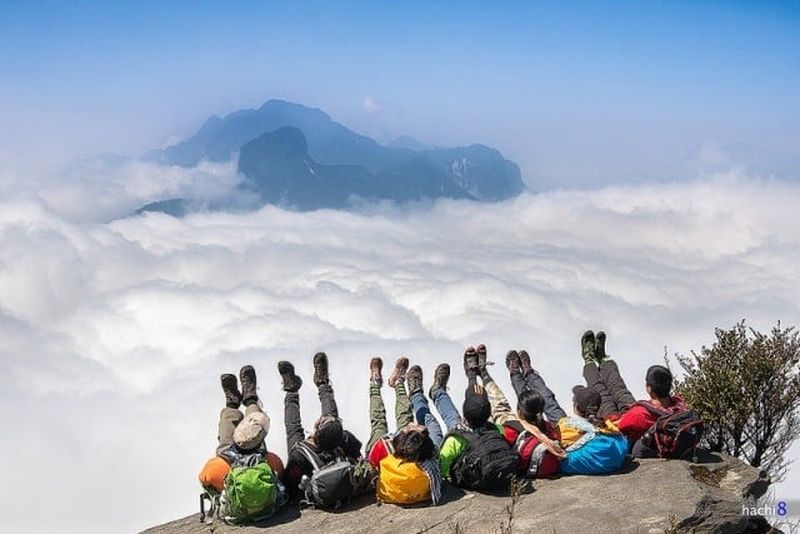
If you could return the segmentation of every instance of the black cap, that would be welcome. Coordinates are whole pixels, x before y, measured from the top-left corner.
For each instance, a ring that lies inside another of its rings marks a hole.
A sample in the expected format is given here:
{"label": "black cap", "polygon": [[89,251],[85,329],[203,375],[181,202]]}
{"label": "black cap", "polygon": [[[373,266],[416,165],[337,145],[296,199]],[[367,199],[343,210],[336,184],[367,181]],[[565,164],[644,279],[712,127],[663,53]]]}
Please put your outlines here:
{"label": "black cap", "polygon": [[491,406],[485,392],[479,393],[467,394],[463,405],[463,410],[464,418],[471,427],[481,426],[488,420],[491,414]]}
{"label": "black cap", "polygon": [[601,403],[601,397],[599,393],[593,389],[585,386],[577,385],[572,389],[574,403],[579,411],[584,415],[593,414],[597,414]]}

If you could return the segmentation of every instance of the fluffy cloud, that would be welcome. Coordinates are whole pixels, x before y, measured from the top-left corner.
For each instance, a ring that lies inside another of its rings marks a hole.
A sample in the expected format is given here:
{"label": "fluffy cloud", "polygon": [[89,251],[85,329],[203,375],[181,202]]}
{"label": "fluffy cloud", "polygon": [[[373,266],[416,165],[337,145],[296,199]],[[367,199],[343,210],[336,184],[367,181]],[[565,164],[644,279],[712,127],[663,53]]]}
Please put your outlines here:
{"label": "fluffy cloud", "polygon": [[[292,359],[303,376],[310,378],[312,354],[322,348],[331,355],[334,386],[346,425],[363,438],[368,434],[367,363],[370,355],[383,354],[388,363],[407,353],[429,374],[440,360],[457,367],[464,345],[487,342],[501,386],[511,392],[502,364],[505,349],[526,346],[563,403],[579,377],[578,337],[587,328],[606,329],[610,348],[635,394],[643,395],[642,375],[647,366],[662,359],[664,350],[686,352],[712,340],[714,326],[729,326],[744,316],[757,328],[800,323],[800,211],[800,186],[730,177],[688,184],[609,188],[590,192],[553,192],[492,205],[448,201],[404,210],[378,208],[361,214],[326,211],[295,213],[270,207],[248,214],[198,214],[180,220],[156,213],[106,223],[80,222],[93,207],[77,200],[74,210],[56,210],[41,201],[5,200],[0,207],[0,407],[11,417],[0,441],[0,452],[11,461],[0,498],[10,530],[127,532],[193,512],[199,490],[194,476],[215,446],[217,414],[223,403],[217,376],[253,362],[259,372],[262,399],[274,422],[282,421],[277,360]],[[163,177],[144,174],[129,199],[155,194]],[[312,387],[303,387],[303,414],[308,427],[320,411]],[[37,499],[19,500],[19,491],[35,477],[48,480]],[[274,424],[268,444],[285,454],[281,424]],[[459,405],[465,379],[455,372],[451,388]],[[47,515],[34,503],[47,502]]]}

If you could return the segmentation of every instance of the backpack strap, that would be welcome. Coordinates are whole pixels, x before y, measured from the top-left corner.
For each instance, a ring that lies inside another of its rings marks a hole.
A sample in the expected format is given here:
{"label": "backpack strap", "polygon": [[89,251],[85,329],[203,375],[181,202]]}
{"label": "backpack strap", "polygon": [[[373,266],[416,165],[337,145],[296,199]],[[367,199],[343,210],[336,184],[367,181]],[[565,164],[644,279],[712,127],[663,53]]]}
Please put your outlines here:
{"label": "backpack strap", "polygon": [[653,415],[657,418],[674,413],[670,410],[657,406],[652,403],[648,401],[637,401],[633,406],[640,406],[646,409]]}
{"label": "backpack strap", "polygon": [[387,452],[389,455],[394,454],[394,447],[392,441],[391,436],[387,435],[381,439]]}
{"label": "backpack strap", "polygon": [[311,449],[305,441],[301,441],[296,443],[294,447],[296,449],[307,459],[312,466],[313,470],[316,471],[320,469],[324,464],[316,452]]}

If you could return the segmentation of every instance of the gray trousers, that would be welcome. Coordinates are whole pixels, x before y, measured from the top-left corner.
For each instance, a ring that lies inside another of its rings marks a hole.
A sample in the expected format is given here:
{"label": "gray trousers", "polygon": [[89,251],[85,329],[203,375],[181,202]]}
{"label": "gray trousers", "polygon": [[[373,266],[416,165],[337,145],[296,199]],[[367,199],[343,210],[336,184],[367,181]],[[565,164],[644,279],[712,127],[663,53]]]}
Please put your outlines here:
{"label": "gray trousers", "polygon": [[596,365],[590,362],[584,366],[583,373],[587,386],[592,388],[601,395],[601,403],[598,416],[603,418],[615,413],[621,413],[631,407],[636,401],[621,376],[615,360],[608,360]]}

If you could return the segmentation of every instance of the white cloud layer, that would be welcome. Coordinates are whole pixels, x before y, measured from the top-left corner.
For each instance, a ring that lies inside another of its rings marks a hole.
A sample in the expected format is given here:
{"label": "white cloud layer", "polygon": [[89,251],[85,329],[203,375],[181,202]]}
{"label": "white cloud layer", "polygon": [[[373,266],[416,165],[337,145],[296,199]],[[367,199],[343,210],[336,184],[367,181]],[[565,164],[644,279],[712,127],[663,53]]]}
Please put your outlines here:
{"label": "white cloud layer", "polygon": [[[268,445],[285,454],[277,360],[292,359],[308,384],[302,391],[304,421],[309,427],[320,410],[310,380],[312,354],[324,348],[331,357],[333,379],[345,425],[364,438],[368,433],[367,366],[370,355],[383,354],[387,365],[403,353],[422,365],[429,377],[436,363],[448,360],[457,372],[464,345],[487,342],[500,384],[512,392],[502,362],[506,349],[525,347],[566,406],[570,386],[580,380],[579,336],[587,328],[607,330],[610,348],[635,394],[643,396],[643,370],[668,352],[687,352],[713,340],[714,326],[728,327],[744,317],[763,330],[778,322],[800,325],[800,185],[730,177],[687,184],[608,188],[592,192],[556,192],[490,205],[443,201],[428,209],[295,213],[270,207],[248,214],[198,214],[179,220],[156,213],[107,223],[83,222],[96,206],[65,192],[57,212],[40,201],[7,198],[0,203],[0,404],[8,425],[0,438],[0,454],[7,459],[0,508],[8,531],[128,532],[194,512],[199,491],[196,473],[215,448],[217,414],[223,403],[217,376],[253,362],[259,373],[263,401],[274,422]],[[118,184],[97,202],[102,213],[115,214],[134,200],[160,192],[167,177],[144,174],[133,192]],[[20,499],[20,488],[45,479],[40,496]],[[458,405],[466,380],[455,371],[451,387]],[[384,391],[391,418],[392,395]],[[799,489],[797,472],[789,484]]]}

